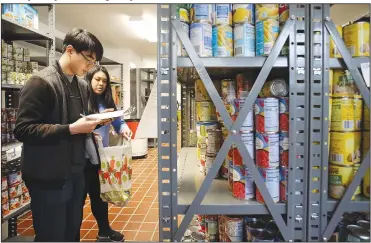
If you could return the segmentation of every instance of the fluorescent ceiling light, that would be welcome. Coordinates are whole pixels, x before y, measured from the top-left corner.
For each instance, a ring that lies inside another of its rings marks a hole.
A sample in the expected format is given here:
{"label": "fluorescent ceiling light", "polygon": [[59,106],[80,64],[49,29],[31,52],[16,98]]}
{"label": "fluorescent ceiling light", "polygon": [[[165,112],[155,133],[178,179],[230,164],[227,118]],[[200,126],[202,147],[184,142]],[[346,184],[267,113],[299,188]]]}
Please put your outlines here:
{"label": "fluorescent ceiling light", "polygon": [[154,20],[150,20],[150,18],[145,18],[141,16],[131,16],[129,20],[129,24],[133,30],[138,36],[140,38],[145,39],[150,42],[157,42],[157,22]]}

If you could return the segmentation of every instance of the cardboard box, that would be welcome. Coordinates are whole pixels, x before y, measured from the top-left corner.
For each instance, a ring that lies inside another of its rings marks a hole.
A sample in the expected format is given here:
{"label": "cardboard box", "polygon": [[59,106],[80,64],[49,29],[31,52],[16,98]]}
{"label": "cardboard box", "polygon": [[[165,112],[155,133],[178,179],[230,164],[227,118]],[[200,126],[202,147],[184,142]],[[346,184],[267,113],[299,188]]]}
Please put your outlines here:
{"label": "cardboard box", "polygon": [[20,24],[29,28],[39,29],[39,24],[38,11],[28,4],[19,4],[19,16],[18,21]]}

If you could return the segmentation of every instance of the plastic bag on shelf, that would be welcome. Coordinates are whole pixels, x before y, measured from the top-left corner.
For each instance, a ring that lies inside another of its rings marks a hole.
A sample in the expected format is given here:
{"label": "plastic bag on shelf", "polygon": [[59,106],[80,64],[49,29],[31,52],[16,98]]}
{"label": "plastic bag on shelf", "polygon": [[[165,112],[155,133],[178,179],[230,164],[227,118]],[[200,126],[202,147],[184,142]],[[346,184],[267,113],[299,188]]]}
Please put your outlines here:
{"label": "plastic bag on shelf", "polygon": [[95,136],[96,140],[98,144],[98,150],[101,162],[99,173],[100,184],[101,192],[101,196],[102,200],[106,202],[111,203],[117,206],[125,206],[131,198],[132,194],[132,151],[131,144],[122,138],[118,142],[117,146],[103,147],[102,140],[101,136]]}

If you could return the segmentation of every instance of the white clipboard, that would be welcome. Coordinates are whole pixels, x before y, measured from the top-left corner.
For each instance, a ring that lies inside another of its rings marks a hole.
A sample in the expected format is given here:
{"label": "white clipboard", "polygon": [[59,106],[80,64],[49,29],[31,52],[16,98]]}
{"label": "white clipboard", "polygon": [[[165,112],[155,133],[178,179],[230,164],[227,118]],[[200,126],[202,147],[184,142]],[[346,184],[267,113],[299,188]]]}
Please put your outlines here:
{"label": "white clipboard", "polygon": [[118,110],[120,111],[107,112],[105,113],[93,114],[85,116],[87,119],[96,120],[103,120],[110,119],[114,118],[121,117],[124,115],[124,111],[122,110]]}

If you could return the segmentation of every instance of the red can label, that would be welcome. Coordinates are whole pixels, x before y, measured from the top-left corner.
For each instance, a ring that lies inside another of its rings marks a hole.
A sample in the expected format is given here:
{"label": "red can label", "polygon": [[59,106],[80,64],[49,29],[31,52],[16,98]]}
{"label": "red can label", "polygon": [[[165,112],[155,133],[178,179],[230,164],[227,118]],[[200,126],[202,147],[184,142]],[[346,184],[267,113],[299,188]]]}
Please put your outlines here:
{"label": "red can label", "polygon": [[289,17],[289,5],[287,4],[279,4],[279,21],[280,25],[284,24],[287,20]]}
{"label": "red can label", "polygon": [[263,168],[277,168],[279,165],[279,134],[266,134],[256,133],[256,163],[258,167]]}
{"label": "red can label", "polygon": [[281,166],[285,166],[287,167],[289,163],[289,133],[287,132],[281,132],[279,136],[280,156],[280,164]]}
{"label": "red can label", "polygon": [[[258,168],[259,171],[264,180],[266,186],[270,195],[275,203],[279,201],[279,178],[279,169],[268,169]],[[256,188],[256,200],[261,203],[265,203],[265,202],[258,188]]]}
{"label": "red can label", "polygon": [[289,98],[280,98],[279,101],[279,127],[280,131],[287,132],[289,131]]}
{"label": "red can label", "polygon": [[255,113],[256,127],[256,131],[260,133],[265,133],[278,132],[279,130],[279,100],[276,98],[258,98],[255,102]]}
{"label": "red can label", "polygon": [[205,215],[197,215],[198,220],[200,227],[199,233],[200,232],[205,233],[206,228],[205,223]]}
{"label": "red can label", "polygon": [[287,190],[288,172],[288,168],[283,166],[281,166],[280,169],[280,201],[282,202],[286,202],[287,200]]}
{"label": "red can label", "polygon": [[246,77],[242,74],[237,74],[236,78],[237,84],[237,99],[240,99],[247,98],[248,95],[251,89],[251,85],[250,81],[246,79]]}

